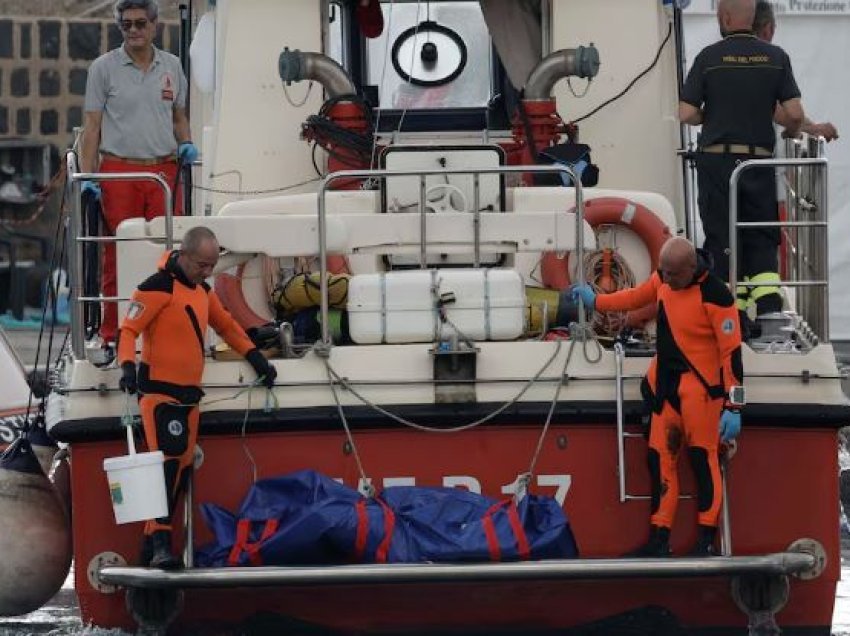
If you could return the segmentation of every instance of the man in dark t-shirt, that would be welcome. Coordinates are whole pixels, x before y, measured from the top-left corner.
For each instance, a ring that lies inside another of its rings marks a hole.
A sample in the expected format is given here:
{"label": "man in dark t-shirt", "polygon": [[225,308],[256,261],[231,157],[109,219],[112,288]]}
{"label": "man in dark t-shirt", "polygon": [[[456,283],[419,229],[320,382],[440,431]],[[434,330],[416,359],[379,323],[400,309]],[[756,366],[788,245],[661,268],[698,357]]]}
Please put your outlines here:
{"label": "man in dark t-shirt", "polygon": [[[756,38],[751,29],[755,10],[755,0],[719,0],[717,11],[718,21],[723,39],[703,49],[697,56],[682,89],[679,106],[679,119],[691,125],[702,125],[697,164],[700,214],[706,238],[704,246],[712,255],[716,274],[727,281],[729,276],[728,248],[729,244],[729,179],[737,164],[743,160],[772,157],[776,138],[773,126],[775,106],[780,103],[787,117],[785,135],[796,136],[804,117],[798,89],[788,55],[780,48]],[[738,276],[743,282],[758,283],[756,287],[739,286],[736,292],[744,330],[747,326],[746,309],[754,301],[757,315],[781,311],[777,250],[780,234],[778,228],[743,229],[739,234]],[[743,172],[738,183],[738,221],[778,221],[775,170],[765,168],[753,168]]]}

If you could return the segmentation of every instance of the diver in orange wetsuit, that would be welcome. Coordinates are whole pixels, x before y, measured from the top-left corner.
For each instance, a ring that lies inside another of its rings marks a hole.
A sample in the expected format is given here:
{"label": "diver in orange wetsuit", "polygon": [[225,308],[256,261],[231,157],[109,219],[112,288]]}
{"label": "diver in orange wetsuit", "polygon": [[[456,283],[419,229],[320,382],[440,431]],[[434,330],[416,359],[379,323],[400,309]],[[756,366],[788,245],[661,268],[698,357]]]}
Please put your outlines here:
{"label": "diver in orange wetsuit", "polygon": [[587,284],[574,286],[572,294],[575,299],[581,298],[587,308],[605,312],[629,310],[657,301],[657,351],[642,385],[644,396],[652,406],[648,458],[651,481],[651,526],[649,542],[629,555],[653,557],[671,555],[669,539],[679,497],[677,463],[680,452],[686,445],[696,480],[699,530],[697,542],[689,554],[693,556],[709,556],[717,553],[714,545],[722,495],[722,487],[718,455],[719,443],[733,440],[740,430],[740,398],[743,375],[739,318],[733,298],[726,285],[708,270],[708,264],[688,240],[678,237],[668,240],[662,248],[659,270],[640,286],[610,294],[596,294]]}
{"label": "diver in orange wetsuit", "polygon": [[[165,456],[166,487],[169,496],[167,517],[148,521],[144,529],[143,565],[169,569],[181,566],[171,550],[172,517],[192,466],[199,423],[199,404],[204,392],[200,389],[205,359],[205,335],[208,324],[236,351],[245,357],[267,388],[271,389],[277,373],[223,306],[217,296],[204,281],[211,275],[219,257],[219,245],[213,232],[204,227],[196,227],[185,233],[180,249],[165,254],[159,264],[159,270],[137,287],[120,328],[117,356],[122,370],[121,389],[129,393],[140,392],[140,409],[147,445],[152,450],[161,450]],[[136,370],[136,338],[143,336],[141,362]]]}

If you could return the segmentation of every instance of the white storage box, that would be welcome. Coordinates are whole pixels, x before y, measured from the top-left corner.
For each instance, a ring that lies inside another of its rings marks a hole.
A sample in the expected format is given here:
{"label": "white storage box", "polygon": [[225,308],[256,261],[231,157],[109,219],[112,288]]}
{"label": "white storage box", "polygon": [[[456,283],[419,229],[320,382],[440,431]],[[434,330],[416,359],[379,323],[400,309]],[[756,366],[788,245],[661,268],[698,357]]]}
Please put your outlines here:
{"label": "white storage box", "polygon": [[[523,334],[526,303],[521,275],[513,269],[455,269],[398,271],[378,274],[355,275],[350,279],[348,301],[350,337],[359,344],[426,342],[451,339],[456,332],[452,325],[456,326],[463,336],[472,340],[512,340]],[[444,305],[449,322],[441,322],[438,303],[440,297],[454,300]]]}

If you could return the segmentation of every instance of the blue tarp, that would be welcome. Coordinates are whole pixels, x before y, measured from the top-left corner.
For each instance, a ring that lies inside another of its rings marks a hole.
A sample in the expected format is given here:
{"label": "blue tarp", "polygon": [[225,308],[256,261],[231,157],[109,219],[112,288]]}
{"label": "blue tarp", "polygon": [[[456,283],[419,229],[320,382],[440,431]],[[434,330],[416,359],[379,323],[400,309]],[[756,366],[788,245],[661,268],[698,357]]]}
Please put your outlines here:
{"label": "blue tarp", "polygon": [[511,499],[497,500],[455,488],[391,487],[368,499],[356,491],[314,471],[306,470],[259,481],[251,487],[238,512],[234,514],[214,504],[202,504],[202,513],[215,538],[213,542],[199,549],[196,555],[196,564],[201,567],[219,567],[229,565],[302,565],[385,562],[392,563],[486,561],[578,557],[578,551],[570,526],[560,506],[552,497],[526,495],[515,506]]}

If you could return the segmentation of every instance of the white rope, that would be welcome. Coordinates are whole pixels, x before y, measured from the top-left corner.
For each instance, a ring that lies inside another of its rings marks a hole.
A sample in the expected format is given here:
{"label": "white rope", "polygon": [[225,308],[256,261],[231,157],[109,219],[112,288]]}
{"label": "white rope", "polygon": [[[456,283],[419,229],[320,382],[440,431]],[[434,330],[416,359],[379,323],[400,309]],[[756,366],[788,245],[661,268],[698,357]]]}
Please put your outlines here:
{"label": "white rope", "polygon": [[[528,471],[518,476],[517,486],[514,496],[518,500],[526,491],[534,476],[537,462],[542,451],[544,441],[547,435],[564,383],[576,340],[572,339],[555,393],[551,402],[550,407],[535,449],[530,462]],[[598,362],[601,358],[601,348],[592,328],[585,326],[583,335],[583,351],[585,358],[588,362]],[[587,344],[590,339],[596,343],[598,350],[598,355],[593,361],[588,357]],[[573,323],[570,328],[572,335],[581,330],[580,325]]]}
{"label": "white rope", "polygon": [[338,396],[335,384],[332,379],[332,370],[326,357],[325,359],[329,383],[336,405],[338,413],[353,454],[365,493],[369,497],[375,496],[375,492],[374,488],[369,481],[362,463],[361,458],[352,434],[341,403]]}
{"label": "white rope", "polygon": [[[246,435],[247,425],[251,408],[251,399],[253,390],[248,389],[248,403],[243,420],[241,430],[241,442],[243,450],[251,465],[252,471],[252,483],[256,483],[258,479],[258,469],[256,461],[247,444]],[[253,389],[254,385],[250,387]]]}
{"label": "white rope", "polygon": [[400,424],[423,432],[440,433],[457,433],[475,428],[493,419],[518,402],[522,397],[543,375],[560,353],[563,341],[557,340],[554,352],[535,375],[529,379],[517,395],[494,410],[490,413],[479,419],[469,423],[449,428],[439,428],[422,425],[395,414],[374,403],[360,393],[349,383],[347,379],[339,375],[332,367],[328,358],[324,358],[329,377],[329,384],[341,413],[342,408],[337,396],[335,383],[338,383],[365,405]]}
{"label": "white rope", "polygon": [[544,440],[549,429],[556,405],[559,399],[564,382],[564,378],[567,377],[567,371],[571,358],[576,340],[572,339],[567,354],[560,376],[560,380],[557,384],[556,390],[550,405],[544,425],[540,435],[534,452],[531,459],[527,473],[520,476],[520,479],[528,482],[534,476],[534,470],[542,448]]}
{"label": "white rope", "polygon": [[[251,465],[253,483],[256,483],[258,479],[258,467],[253,455],[248,447],[246,439],[247,425],[250,416],[252,395],[255,388],[259,388],[265,376],[261,376],[248,386],[229,397],[205,402],[206,405],[219,401],[234,399],[247,391],[247,399],[248,403],[246,407],[241,429],[241,442],[243,450]],[[263,410],[268,413],[272,408],[278,406],[277,399],[271,389],[266,388],[265,402]]]}
{"label": "white rope", "polygon": [[193,184],[192,188],[196,190],[219,194],[244,195],[258,195],[280,193],[320,181],[322,177],[317,177],[286,186],[265,189],[245,190],[236,190],[215,188],[197,185]]}

